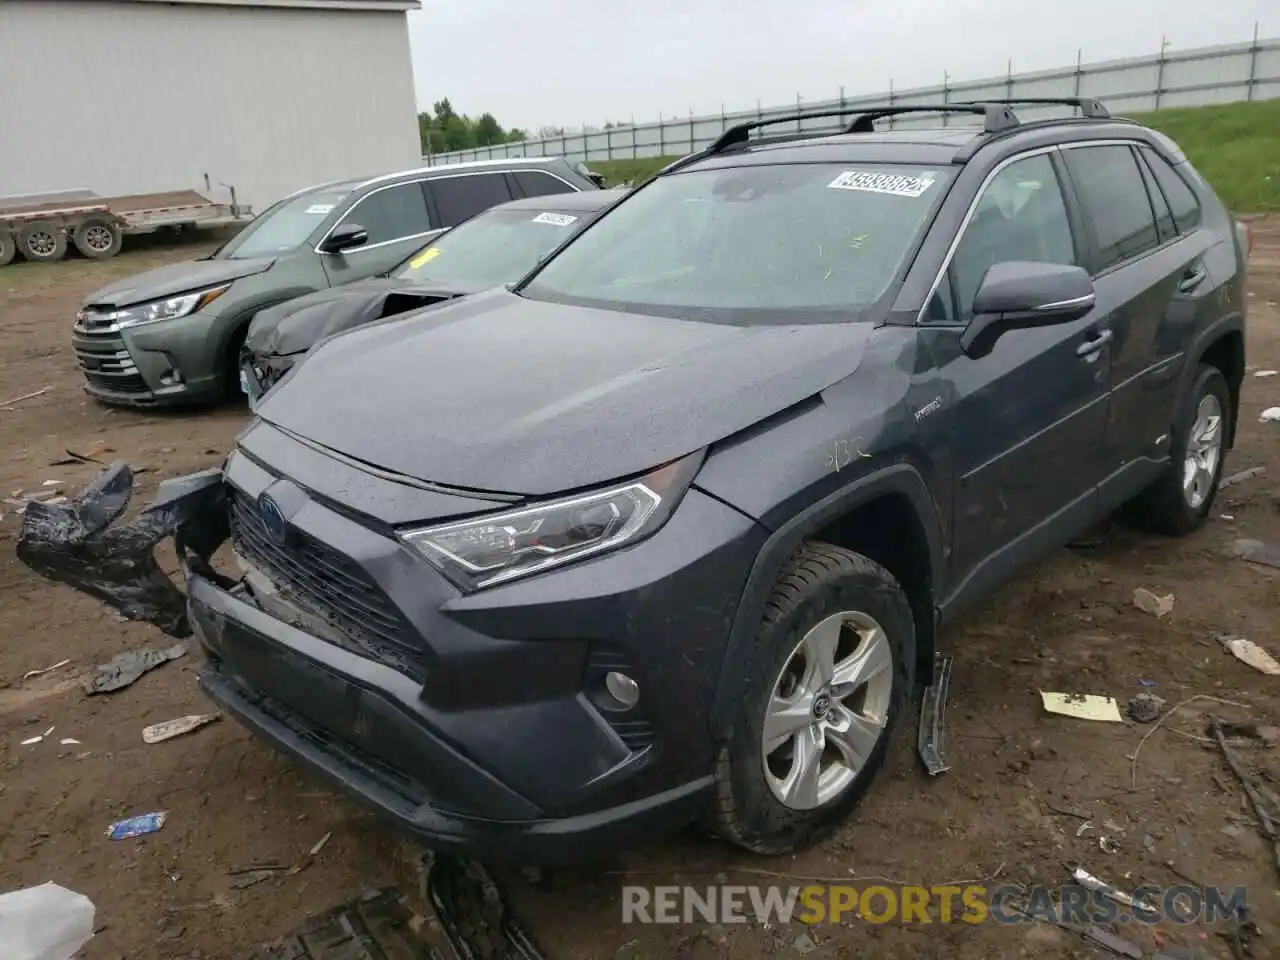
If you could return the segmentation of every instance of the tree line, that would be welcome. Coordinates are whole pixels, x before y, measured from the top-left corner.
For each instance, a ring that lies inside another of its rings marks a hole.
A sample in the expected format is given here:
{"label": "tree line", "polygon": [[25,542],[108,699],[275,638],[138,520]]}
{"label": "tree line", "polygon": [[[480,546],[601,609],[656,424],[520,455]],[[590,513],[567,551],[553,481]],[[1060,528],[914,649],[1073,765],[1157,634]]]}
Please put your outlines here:
{"label": "tree line", "polygon": [[433,104],[432,109],[420,112],[417,117],[423,154],[436,154],[534,139],[548,139],[585,133],[594,133],[625,125],[621,123],[609,122],[602,127],[588,126],[570,131],[558,126],[544,126],[530,132],[518,127],[505,129],[490,112],[486,112],[474,117],[456,112],[448,97]]}

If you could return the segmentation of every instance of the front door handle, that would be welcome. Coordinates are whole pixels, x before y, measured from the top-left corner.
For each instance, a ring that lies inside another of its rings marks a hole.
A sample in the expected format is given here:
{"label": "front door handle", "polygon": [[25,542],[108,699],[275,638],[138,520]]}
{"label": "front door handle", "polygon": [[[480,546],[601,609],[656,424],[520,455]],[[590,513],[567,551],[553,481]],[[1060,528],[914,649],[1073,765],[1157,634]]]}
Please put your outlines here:
{"label": "front door handle", "polygon": [[1179,291],[1185,293],[1191,293],[1204,282],[1208,275],[1207,271],[1203,265],[1197,264],[1187,269],[1179,282]]}
{"label": "front door handle", "polygon": [[1098,333],[1095,337],[1080,344],[1077,348],[1077,355],[1081,357],[1090,357],[1095,354],[1104,346],[1112,341],[1113,337],[1113,331],[1109,328]]}

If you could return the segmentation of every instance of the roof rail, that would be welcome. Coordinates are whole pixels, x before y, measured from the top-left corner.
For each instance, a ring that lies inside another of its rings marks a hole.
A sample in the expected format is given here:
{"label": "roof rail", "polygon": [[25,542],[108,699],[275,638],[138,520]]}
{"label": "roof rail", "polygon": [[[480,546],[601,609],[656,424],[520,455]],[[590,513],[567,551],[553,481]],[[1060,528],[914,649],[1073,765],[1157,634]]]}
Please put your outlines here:
{"label": "roof rail", "polygon": [[960,113],[984,116],[984,132],[993,133],[1019,125],[1019,120],[1009,107],[992,101],[984,103],[960,103],[929,105],[909,105],[861,106],[810,112],[803,112],[742,123],[728,129],[702,153],[706,155],[716,154],[737,145],[748,142],[750,131],[775,124],[794,123],[805,120],[841,117],[858,114],[843,132],[850,133],[872,132],[874,120],[891,116],[914,113]]}
{"label": "roof rail", "polygon": [[1082,116],[1091,119],[1111,119],[1111,114],[1096,98],[1076,97],[1062,97],[1060,98],[1012,98],[998,99],[984,98],[978,101],[966,101],[964,103],[1014,105],[1024,104],[1031,105],[1058,105],[1075,107],[1081,111]]}

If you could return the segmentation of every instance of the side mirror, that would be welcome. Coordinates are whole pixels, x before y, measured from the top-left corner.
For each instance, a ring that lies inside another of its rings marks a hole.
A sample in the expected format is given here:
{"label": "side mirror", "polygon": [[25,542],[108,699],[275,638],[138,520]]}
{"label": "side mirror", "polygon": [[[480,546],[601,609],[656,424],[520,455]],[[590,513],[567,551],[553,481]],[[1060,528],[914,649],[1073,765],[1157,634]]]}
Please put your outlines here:
{"label": "side mirror", "polygon": [[338,253],[364,245],[368,240],[368,233],[366,229],[356,224],[346,224],[336,227],[320,245],[320,251],[326,253]]}
{"label": "side mirror", "polygon": [[606,185],[606,180],[603,174],[595,172],[589,172],[588,175],[589,179],[598,187],[603,189]]}
{"label": "side mirror", "polygon": [[1009,330],[1069,323],[1085,316],[1094,308],[1096,297],[1092,279],[1081,267],[1046,263],[1012,261],[993,264],[985,274],[974,299],[972,320],[960,338],[960,347],[969,356],[985,355],[999,335]]}

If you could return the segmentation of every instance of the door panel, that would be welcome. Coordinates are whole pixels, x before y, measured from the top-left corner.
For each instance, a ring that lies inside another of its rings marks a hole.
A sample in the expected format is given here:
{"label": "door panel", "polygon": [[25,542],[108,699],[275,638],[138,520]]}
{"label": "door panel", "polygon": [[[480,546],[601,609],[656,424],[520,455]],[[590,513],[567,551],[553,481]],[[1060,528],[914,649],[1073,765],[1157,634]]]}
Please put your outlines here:
{"label": "door panel", "polygon": [[1106,311],[1100,309],[1073,323],[1004,332],[986,356],[968,358],[959,347],[960,336],[972,317],[972,301],[987,270],[995,263],[1030,260],[1074,265],[1080,260],[1075,232],[1053,160],[1044,152],[1013,161],[994,176],[979,199],[928,312],[928,324],[922,333],[936,364],[947,421],[930,427],[948,435],[955,478],[949,592],[966,590],[966,581],[997,581],[1044,546],[1066,538],[1093,516],[1097,485],[1105,472],[1101,452],[1109,398],[1110,346],[1104,342],[1092,352],[1083,347],[1105,330]]}

